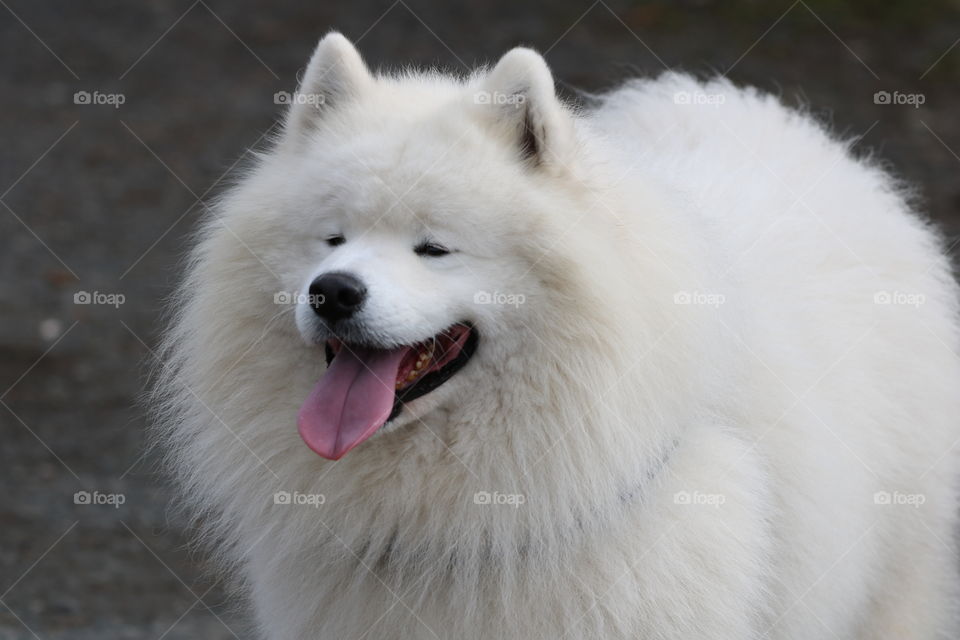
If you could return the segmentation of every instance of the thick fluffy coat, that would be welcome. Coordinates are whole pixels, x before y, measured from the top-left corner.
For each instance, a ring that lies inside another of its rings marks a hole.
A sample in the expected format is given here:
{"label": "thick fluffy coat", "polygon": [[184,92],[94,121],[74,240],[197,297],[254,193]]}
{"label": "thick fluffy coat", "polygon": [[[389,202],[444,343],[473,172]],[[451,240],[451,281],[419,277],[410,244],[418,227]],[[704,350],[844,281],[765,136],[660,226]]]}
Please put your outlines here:
{"label": "thick fluffy coat", "polygon": [[[558,100],[544,59],[528,49],[511,50],[494,68],[461,80],[433,73],[373,76],[342,35],[321,40],[277,141],[218,203],[199,237],[168,336],[156,398],[162,435],[184,503],[201,519],[211,549],[246,589],[262,637],[278,640],[317,638],[715,638],[956,638],[952,608],[958,597],[954,540],[960,376],[956,286],[938,236],[915,214],[891,177],[805,116],[758,92],[673,74],[627,84],[577,113]],[[421,341],[464,319],[479,332],[476,353],[447,383],[413,401],[369,439],[334,463],[313,453],[297,434],[297,412],[326,367],[309,301],[298,300],[315,276],[331,269],[354,272],[368,284],[364,330],[387,346]],[[413,251],[426,236],[452,253],[431,259]]]}

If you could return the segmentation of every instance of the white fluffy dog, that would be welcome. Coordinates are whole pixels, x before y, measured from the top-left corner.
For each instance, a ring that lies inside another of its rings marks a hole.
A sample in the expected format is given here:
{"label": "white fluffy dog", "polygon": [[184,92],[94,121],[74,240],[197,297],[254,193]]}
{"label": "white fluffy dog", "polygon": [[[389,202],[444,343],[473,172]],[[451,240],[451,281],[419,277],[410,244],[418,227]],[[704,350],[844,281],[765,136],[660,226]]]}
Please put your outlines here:
{"label": "white fluffy dog", "polygon": [[161,432],[185,503],[203,524],[209,546],[249,597],[259,634],[272,640],[387,638],[923,639],[957,638],[952,609],[958,598],[954,536],[960,407],[958,291],[939,237],[913,211],[893,179],[808,118],[762,93],[676,74],[626,84],[579,113],[559,101],[545,60],[529,49],[511,50],[492,68],[462,79],[431,72],[374,76],[348,40],[334,32],[319,42],[276,143],[220,201],[197,241],[164,353],[167,362],[157,388]]}

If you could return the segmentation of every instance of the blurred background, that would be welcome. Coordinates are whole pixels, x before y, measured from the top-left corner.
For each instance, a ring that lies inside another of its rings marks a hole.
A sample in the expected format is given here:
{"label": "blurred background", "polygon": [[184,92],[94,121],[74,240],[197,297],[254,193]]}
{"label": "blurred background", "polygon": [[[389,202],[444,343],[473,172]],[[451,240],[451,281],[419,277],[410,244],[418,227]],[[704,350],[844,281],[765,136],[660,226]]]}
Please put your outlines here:
{"label": "blurred background", "polygon": [[137,400],[160,328],[160,311],[179,274],[188,235],[204,209],[198,203],[217,193],[282,114],[274,93],[292,90],[319,36],[336,27],[356,43],[371,67],[436,66],[458,73],[495,59],[513,45],[530,44],[545,54],[563,92],[599,91],[629,76],[657,74],[668,68],[729,77],[777,93],[793,105],[803,105],[845,136],[863,136],[856,149],[885,159],[892,171],[914,186],[927,211],[954,243],[960,232],[960,2],[947,0],[838,2],[823,0],[745,1],[491,0],[462,3],[422,0],[326,2],[197,0],[87,1],[0,0],[0,128],[3,134],[0,158],[0,420],[0,639],[251,638],[241,613],[224,598],[223,586],[201,575],[202,559],[190,556],[182,524],[170,515],[171,498],[145,440],[146,420]]}

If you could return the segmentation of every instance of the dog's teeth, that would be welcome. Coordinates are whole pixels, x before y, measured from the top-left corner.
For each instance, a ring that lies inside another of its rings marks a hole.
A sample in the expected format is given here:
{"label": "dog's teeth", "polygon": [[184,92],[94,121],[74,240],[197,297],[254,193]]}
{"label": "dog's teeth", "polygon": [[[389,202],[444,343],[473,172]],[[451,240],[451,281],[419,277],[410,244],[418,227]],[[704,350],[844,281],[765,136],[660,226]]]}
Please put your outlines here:
{"label": "dog's teeth", "polygon": [[418,371],[422,370],[432,359],[433,355],[433,351],[432,347],[429,351],[420,353],[415,364],[415,370]]}
{"label": "dog's teeth", "polygon": [[396,382],[395,388],[398,389],[415,380],[422,374],[424,369],[433,360],[434,348],[432,344],[428,350],[419,354],[412,370],[408,373],[406,377]]}

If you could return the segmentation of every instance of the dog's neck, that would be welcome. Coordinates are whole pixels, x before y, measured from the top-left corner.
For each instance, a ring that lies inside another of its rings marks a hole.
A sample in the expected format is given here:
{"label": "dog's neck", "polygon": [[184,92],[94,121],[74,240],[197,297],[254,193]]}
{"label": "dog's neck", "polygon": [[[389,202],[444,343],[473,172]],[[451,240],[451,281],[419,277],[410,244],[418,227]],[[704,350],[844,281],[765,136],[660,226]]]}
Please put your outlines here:
{"label": "dog's neck", "polygon": [[[410,561],[421,563],[431,556],[445,565],[445,569],[438,572],[435,564],[431,565],[431,573],[434,578],[443,578],[442,574],[454,575],[467,561],[483,567],[485,573],[495,572],[509,564],[512,571],[522,570],[523,564],[543,558],[540,541],[528,532],[519,534],[509,547],[511,553],[503,554],[504,547],[493,544],[493,534],[485,529],[478,532],[479,548],[450,548],[442,544],[433,545],[428,541],[420,541],[415,544],[403,540],[398,526],[384,544],[375,545],[368,539],[354,553],[357,560],[357,571],[373,570],[381,580],[399,580],[404,575],[416,575],[416,570],[407,566]],[[667,470],[681,442],[680,438],[674,438],[663,445],[658,455],[651,456],[645,466],[633,477],[622,481],[614,496],[596,500],[595,506],[583,512],[554,537],[563,541],[566,549],[552,549],[556,552],[569,553],[584,544],[595,544],[598,537],[614,530],[629,518],[636,516],[636,511],[649,503],[660,479]]]}
{"label": "dog's neck", "polygon": [[651,463],[641,479],[634,484],[628,487],[620,496],[621,501],[626,504],[630,504],[636,500],[643,501],[646,496],[648,491],[662,473],[668,466],[673,455],[676,450],[680,445],[680,438],[678,437],[670,441],[659,457],[653,458]]}

